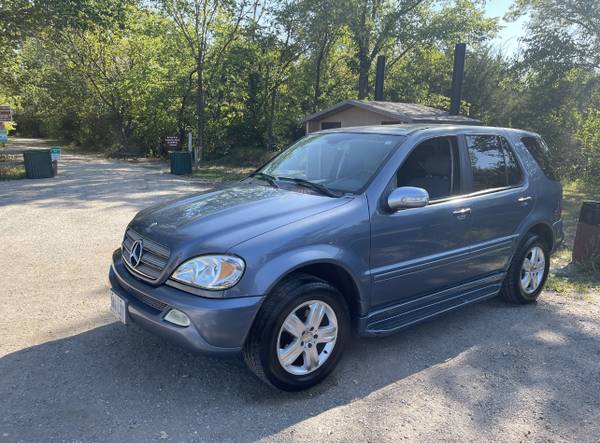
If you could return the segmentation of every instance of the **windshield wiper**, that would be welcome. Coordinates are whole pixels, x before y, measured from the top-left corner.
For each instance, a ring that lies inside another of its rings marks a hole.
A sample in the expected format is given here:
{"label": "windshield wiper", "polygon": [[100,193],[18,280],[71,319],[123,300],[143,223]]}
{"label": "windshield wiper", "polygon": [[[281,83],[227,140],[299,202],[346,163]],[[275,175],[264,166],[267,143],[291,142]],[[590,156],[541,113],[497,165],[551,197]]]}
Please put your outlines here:
{"label": "windshield wiper", "polygon": [[261,172],[257,172],[250,174],[249,177],[254,178],[256,178],[267,182],[272,186],[276,188],[280,188],[279,187],[276,182],[276,178],[268,174]]}
{"label": "windshield wiper", "polygon": [[316,191],[324,195],[332,197],[339,197],[342,195],[334,191],[325,186],[305,179],[292,177],[276,177],[277,180],[290,181],[300,186],[306,187]]}

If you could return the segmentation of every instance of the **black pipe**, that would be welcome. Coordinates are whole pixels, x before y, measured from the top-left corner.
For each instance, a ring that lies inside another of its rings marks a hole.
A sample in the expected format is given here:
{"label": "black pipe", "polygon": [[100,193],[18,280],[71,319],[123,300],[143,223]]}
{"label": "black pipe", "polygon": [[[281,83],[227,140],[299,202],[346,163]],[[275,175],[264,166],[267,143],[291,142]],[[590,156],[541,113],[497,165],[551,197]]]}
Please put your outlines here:
{"label": "black pipe", "polygon": [[374,97],[376,101],[384,101],[384,84],[385,62],[385,56],[381,55],[377,59],[376,77],[375,84],[375,95]]}
{"label": "black pipe", "polygon": [[466,47],[466,43],[460,43],[455,45],[454,62],[452,82],[451,100],[450,107],[450,115],[457,115],[460,113],[461,95],[462,86],[464,74],[464,70]]}

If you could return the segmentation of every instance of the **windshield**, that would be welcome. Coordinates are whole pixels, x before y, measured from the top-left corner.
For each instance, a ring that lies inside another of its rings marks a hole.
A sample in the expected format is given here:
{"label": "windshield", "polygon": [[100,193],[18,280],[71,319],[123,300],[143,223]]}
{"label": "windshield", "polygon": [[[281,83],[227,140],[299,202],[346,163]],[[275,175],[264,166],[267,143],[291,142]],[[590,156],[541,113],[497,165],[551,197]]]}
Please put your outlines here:
{"label": "windshield", "polygon": [[264,174],[279,178],[295,178],[305,180],[322,185],[334,191],[357,193],[368,183],[391,152],[404,138],[404,136],[381,134],[339,133],[326,133],[310,135],[302,139],[283,152],[259,171]]}

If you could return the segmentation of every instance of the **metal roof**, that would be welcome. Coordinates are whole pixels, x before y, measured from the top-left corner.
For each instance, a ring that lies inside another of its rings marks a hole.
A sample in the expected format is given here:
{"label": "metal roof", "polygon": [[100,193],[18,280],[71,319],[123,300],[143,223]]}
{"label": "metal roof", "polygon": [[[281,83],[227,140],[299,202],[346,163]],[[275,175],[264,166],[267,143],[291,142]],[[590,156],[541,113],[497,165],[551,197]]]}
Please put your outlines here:
{"label": "metal roof", "polygon": [[437,134],[446,134],[449,130],[456,134],[482,134],[491,133],[495,134],[499,131],[510,131],[521,135],[538,136],[538,134],[530,131],[513,128],[486,126],[474,124],[436,124],[410,123],[408,124],[380,125],[373,125],[346,127],[317,131],[311,134],[338,133],[368,133],[392,135],[409,135],[416,132],[425,131]]}
{"label": "metal roof", "polygon": [[458,115],[451,115],[446,111],[418,104],[381,101],[345,100],[333,105],[321,111],[305,117],[302,122],[318,120],[345,110],[352,107],[356,107],[370,111],[395,120],[407,121],[414,123],[445,123],[468,124],[478,125],[481,121]]}

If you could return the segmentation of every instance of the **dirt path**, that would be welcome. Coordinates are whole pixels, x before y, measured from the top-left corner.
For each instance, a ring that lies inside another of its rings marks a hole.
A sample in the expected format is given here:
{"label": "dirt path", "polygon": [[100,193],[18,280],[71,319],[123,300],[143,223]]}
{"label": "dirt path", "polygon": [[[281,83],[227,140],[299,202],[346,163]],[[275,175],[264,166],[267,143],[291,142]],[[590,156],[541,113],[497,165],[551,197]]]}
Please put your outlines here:
{"label": "dirt path", "polygon": [[483,441],[597,441],[600,434],[600,306],[545,293],[538,305],[516,308],[495,300],[452,314],[386,339],[355,341],[338,371],[324,385],[298,395],[273,391],[257,381],[238,360],[217,360],[190,354],[140,330],[115,323],[108,310],[107,274],[111,252],[117,247],[126,224],[141,207],[181,194],[208,189],[209,185],[183,180],[163,173],[159,164],[123,162],[66,154],[56,179],[0,182],[0,270],[0,441],[280,441],[390,441],[410,440]]}

